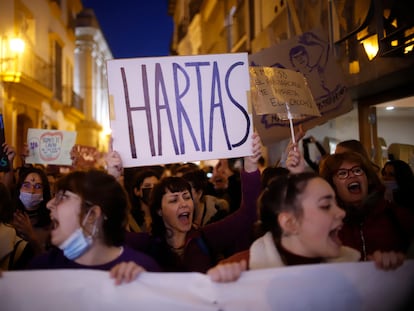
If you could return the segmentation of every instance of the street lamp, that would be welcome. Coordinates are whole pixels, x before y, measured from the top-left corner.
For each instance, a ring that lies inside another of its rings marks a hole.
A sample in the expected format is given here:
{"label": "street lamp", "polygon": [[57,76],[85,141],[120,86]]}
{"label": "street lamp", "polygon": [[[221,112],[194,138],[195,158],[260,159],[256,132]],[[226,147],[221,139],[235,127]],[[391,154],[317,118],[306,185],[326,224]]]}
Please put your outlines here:
{"label": "street lamp", "polygon": [[25,48],[25,43],[23,39],[15,37],[17,38],[11,38],[9,42],[10,46],[10,50],[12,53],[21,54],[23,53]]}
{"label": "street lamp", "polygon": [[22,55],[25,49],[25,43],[23,39],[16,37],[9,38],[6,36],[1,36],[0,55],[0,73],[2,77],[3,81],[17,82],[20,76],[19,63],[19,56]]}
{"label": "street lamp", "polygon": [[378,35],[376,34],[374,34],[362,40],[361,41],[362,44],[369,60],[369,61],[373,60],[378,53],[379,49]]}

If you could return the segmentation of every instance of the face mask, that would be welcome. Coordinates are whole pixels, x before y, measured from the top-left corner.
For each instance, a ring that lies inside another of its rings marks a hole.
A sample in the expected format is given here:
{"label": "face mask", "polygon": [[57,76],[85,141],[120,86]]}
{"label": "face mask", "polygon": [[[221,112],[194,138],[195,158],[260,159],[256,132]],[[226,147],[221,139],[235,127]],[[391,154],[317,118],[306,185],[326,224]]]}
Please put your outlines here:
{"label": "face mask", "polygon": [[146,187],[148,188],[142,188],[142,195],[141,199],[144,203],[148,205],[149,203],[150,198],[150,194],[152,189],[151,187]]}
{"label": "face mask", "polygon": [[43,201],[43,194],[32,193],[24,192],[20,192],[19,198],[27,210],[33,210],[37,209],[38,205]]}
{"label": "face mask", "polygon": [[[71,260],[74,260],[79,257],[83,254],[89,249],[93,242],[93,237],[96,232],[96,227],[97,223],[95,222],[91,235],[86,237],[83,232],[82,228],[79,228],[68,237],[59,247],[63,252],[66,257]],[[89,215],[90,210],[89,210],[82,223],[83,227]]]}
{"label": "face mask", "polygon": [[384,198],[389,201],[393,201],[393,192],[398,189],[398,185],[396,181],[395,180],[391,180],[389,181],[383,181],[385,187]]}

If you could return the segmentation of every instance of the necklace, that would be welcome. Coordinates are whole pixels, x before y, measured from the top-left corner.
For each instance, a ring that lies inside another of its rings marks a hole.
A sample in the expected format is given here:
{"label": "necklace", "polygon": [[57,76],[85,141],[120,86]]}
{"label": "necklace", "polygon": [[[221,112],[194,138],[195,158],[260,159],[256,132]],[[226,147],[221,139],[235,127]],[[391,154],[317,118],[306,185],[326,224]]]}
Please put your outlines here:
{"label": "necklace", "polygon": [[363,227],[362,229],[363,223],[360,223],[360,235],[362,243],[363,259],[365,262],[367,259],[366,249],[365,238],[363,232]]}
{"label": "necklace", "polygon": [[179,247],[174,247],[170,245],[169,244],[170,249],[174,250],[178,250],[176,251],[184,249],[184,245]]}
{"label": "necklace", "polygon": [[183,256],[185,248],[185,245],[178,247],[169,246],[172,252],[181,257],[182,256]]}

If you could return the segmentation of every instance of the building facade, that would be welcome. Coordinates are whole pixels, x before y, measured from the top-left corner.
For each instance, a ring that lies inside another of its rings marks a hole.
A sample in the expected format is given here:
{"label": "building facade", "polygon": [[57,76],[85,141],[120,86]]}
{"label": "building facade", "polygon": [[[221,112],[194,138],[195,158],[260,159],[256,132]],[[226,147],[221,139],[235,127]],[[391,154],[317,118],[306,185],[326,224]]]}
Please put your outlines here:
{"label": "building facade", "polygon": [[[414,40],[414,19],[411,13],[414,3],[410,1],[366,0],[332,1],[314,0],[183,0],[169,0],[169,11],[174,21],[174,34],[171,49],[178,55],[243,52],[255,53],[310,30],[322,29],[326,32],[336,60],[341,66],[355,109],[347,116],[337,118],[309,132],[320,140],[336,141],[353,138],[359,139],[370,152],[374,161],[381,165],[383,161],[381,139],[378,135],[378,122],[377,107],[387,101],[399,102],[403,100],[408,109],[402,113],[403,122],[393,121],[394,130],[398,130],[398,124],[414,124],[414,96],[414,77],[411,73],[414,68],[413,48]],[[284,148],[286,141],[268,147],[270,161],[274,163]],[[413,125],[400,129],[405,132],[414,130]],[[401,142],[414,146],[414,140]]]}
{"label": "building facade", "polygon": [[[106,84],[105,60],[112,58],[111,52],[102,34],[93,12],[84,9],[81,0],[1,0],[0,5],[0,109],[4,119],[6,142],[17,149],[17,154],[20,154],[26,141],[28,128],[53,129],[77,131],[77,143],[105,151],[108,144],[109,117]],[[15,166],[21,165],[17,156]]]}

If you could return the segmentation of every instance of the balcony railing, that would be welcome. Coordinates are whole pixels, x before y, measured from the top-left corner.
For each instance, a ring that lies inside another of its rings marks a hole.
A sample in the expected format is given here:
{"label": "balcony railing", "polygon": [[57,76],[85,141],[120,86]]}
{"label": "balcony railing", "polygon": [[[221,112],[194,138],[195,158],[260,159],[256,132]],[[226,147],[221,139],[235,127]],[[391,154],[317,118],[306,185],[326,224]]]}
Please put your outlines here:
{"label": "balcony railing", "polygon": [[82,97],[78,94],[74,92],[71,86],[64,86],[63,89],[63,104],[70,107],[74,108],[82,112],[83,112],[83,105],[84,101]]}
{"label": "balcony railing", "polygon": [[41,58],[33,53],[26,51],[23,57],[18,59],[20,65],[22,76],[25,76],[39,83],[48,89],[52,89],[52,66]]}

